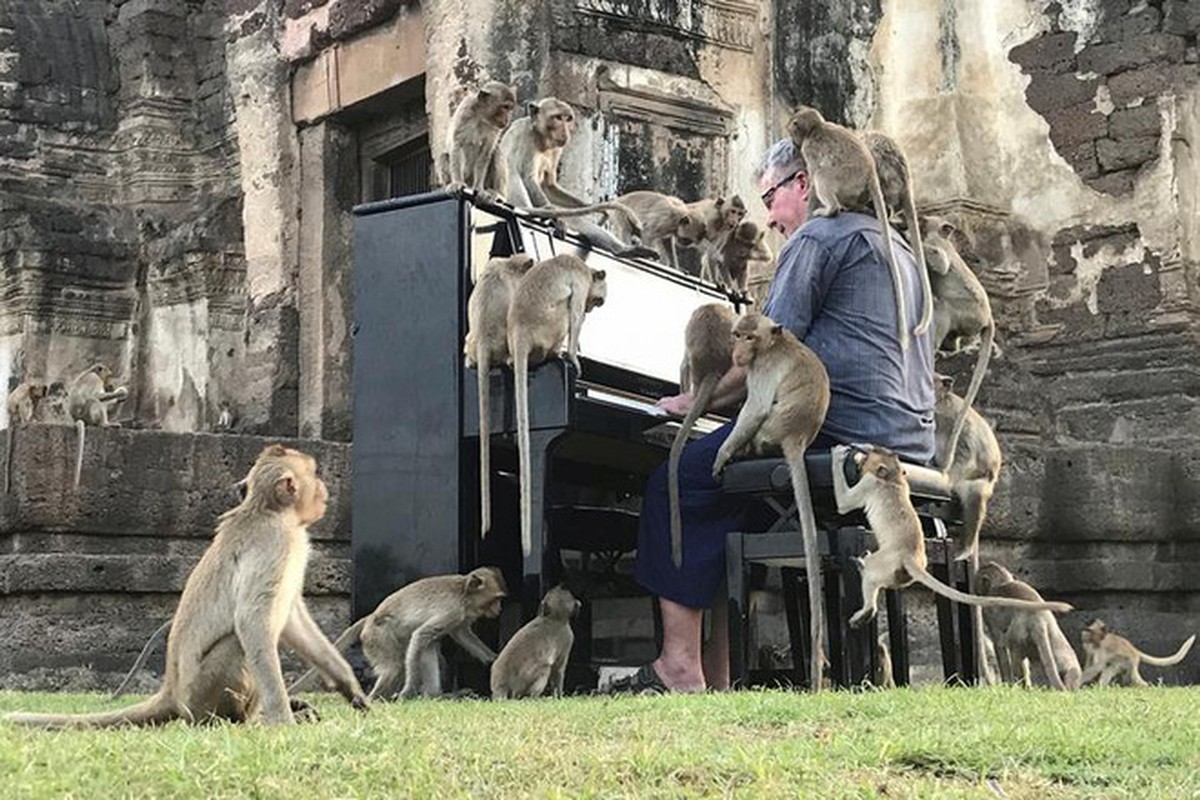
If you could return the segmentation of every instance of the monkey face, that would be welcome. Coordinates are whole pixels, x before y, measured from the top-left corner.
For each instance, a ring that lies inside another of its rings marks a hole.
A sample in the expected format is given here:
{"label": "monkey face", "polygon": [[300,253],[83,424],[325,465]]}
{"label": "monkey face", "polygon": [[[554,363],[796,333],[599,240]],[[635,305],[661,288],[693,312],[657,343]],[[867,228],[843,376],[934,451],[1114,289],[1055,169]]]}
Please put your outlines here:
{"label": "monkey face", "polygon": [[775,338],[782,335],[782,327],[763,315],[751,312],[738,319],[731,334],[733,340],[732,355],[732,362],[739,367],[749,367],[754,360],[759,350],[769,347]]}
{"label": "monkey face", "polygon": [[722,212],[725,226],[729,228],[733,228],[739,225],[745,217],[747,210],[745,205],[740,196],[735,195],[724,208]]}
{"label": "monkey face", "polygon": [[575,121],[574,113],[569,105],[554,98],[548,98],[536,107],[535,123],[540,129],[541,137],[555,148],[565,147],[569,142],[572,135]]}
{"label": "monkey face", "polygon": [[604,304],[607,292],[606,273],[602,270],[593,270],[591,282],[589,286],[588,297],[585,304],[585,310],[589,311]]}
{"label": "monkey face", "polygon": [[863,474],[870,474],[883,482],[900,484],[904,482],[904,473],[898,457],[895,453],[885,448],[873,447],[861,460],[860,467]]}
{"label": "monkey face", "polygon": [[1105,623],[1099,619],[1095,619],[1081,630],[1081,638],[1084,645],[1098,646],[1105,637],[1107,633],[1107,628]]}
{"label": "monkey face", "polygon": [[329,494],[326,485],[317,475],[316,461],[310,455],[279,445],[271,445],[264,449],[246,479],[248,500],[252,501],[258,497],[265,497],[265,508],[276,512],[292,509],[301,524],[308,525],[318,521],[326,514]]}
{"label": "monkey face", "polygon": [[502,601],[507,595],[506,586],[502,575],[496,567],[481,567],[470,572],[467,577],[466,590],[469,599],[467,604],[476,610],[476,615],[493,619],[501,614]]}

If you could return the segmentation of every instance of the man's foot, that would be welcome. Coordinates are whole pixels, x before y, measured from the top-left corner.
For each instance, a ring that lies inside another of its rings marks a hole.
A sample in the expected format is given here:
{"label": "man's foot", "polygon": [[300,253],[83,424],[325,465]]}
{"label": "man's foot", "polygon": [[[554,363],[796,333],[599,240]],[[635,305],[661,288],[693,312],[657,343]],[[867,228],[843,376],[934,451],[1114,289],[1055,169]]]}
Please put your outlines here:
{"label": "man's foot", "polygon": [[686,664],[681,668],[666,661],[661,656],[658,660],[649,665],[671,692],[690,693],[707,691],[701,664]]}

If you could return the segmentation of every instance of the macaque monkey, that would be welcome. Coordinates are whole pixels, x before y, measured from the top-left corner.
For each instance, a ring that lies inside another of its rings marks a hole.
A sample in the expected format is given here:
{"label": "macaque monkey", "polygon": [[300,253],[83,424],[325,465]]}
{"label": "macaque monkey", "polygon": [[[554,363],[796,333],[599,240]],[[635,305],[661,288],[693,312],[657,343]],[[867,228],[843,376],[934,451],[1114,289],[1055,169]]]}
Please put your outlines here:
{"label": "macaque monkey", "polygon": [[44,383],[32,381],[24,381],[9,393],[7,399],[8,431],[5,444],[4,493],[7,494],[10,490],[13,443],[16,426],[32,423],[35,411],[41,400],[47,396],[48,388]]}
{"label": "macaque monkey", "polygon": [[491,528],[490,464],[490,388],[488,376],[492,366],[510,362],[507,325],[509,305],[519,282],[534,263],[534,259],[525,253],[508,257],[490,259],[479,277],[468,300],[468,329],[464,344],[464,353],[467,367],[477,367],[480,452],[481,535],[485,535]]}
{"label": "macaque monkey", "polygon": [[747,212],[744,202],[737,194],[730,198],[721,197],[707,198],[688,205],[689,211],[704,223],[704,237],[700,244],[701,256],[701,278],[717,284],[719,276],[717,270],[722,250],[730,235],[743,220]]}
{"label": "macaque monkey", "polygon": [[218,403],[218,416],[215,427],[216,431],[232,431],[236,420],[230,401],[225,398]]}
{"label": "macaque monkey", "polygon": [[[529,104],[529,116],[515,121],[509,126],[500,141],[501,158],[506,162],[508,172],[507,199],[519,210],[542,217],[561,218],[590,215],[602,211],[621,213],[635,235],[641,234],[640,220],[628,207],[616,202],[588,204],[557,184],[558,168],[563,148],[569,143],[575,122],[574,110],[566,103],[552,97]],[[656,258],[656,251],[636,244],[626,244],[594,223],[579,220],[570,225],[589,241],[619,256]]]}
{"label": "macaque monkey", "polygon": [[[695,248],[705,238],[706,229],[702,217],[692,212],[687,204],[678,198],[652,191],[635,191],[619,196],[616,201],[631,209],[641,222],[641,243],[656,250],[661,261],[674,269],[679,269],[676,244]],[[613,224],[619,239],[631,240],[634,234],[622,216],[614,215]]]}
{"label": "macaque monkey", "polygon": [[507,321],[509,353],[514,364],[515,396],[518,432],[521,532],[523,552],[528,557],[532,548],[530,477],[531,472],[528,391],[528,372],[530,363],[538,364],[566,349],[566,356],[578,374],[581,370],[578,355],[579,337],[585,314],[604,303],[607,291],[604,270],[593,270],[577,257],[565,254],[534,264],[519,283],[509,308]]}
{"label": "macaque monkey", "polygon": [[1195,641],[1195,635],[1190,636],[1173,655],[1166,657],[1154,657],[1139,650],[1126,638],[1109,631],[1105,623],[1097,619],[1084,628],[1081,634],[1085,655],[1085,666],[1081,682],[1086,685],[1099,677],[1099,685],[1106,686],[1116,679],[1134,686],[1147,686],[1148,684],[1140,674],[1139,665],[1143,662],[1153,666],[1164,667],[1176,665],[1185,658]]}
{"label": "macaque monkey", "polygon": [[929,328],[933,312],[933,298],[925,251],[922,244],[922,232],[916,210],[911,175],[906,155],[895,140],[886,134],[876,131],[865,131],[860,134],[874,160],[885,204],[890,212],[902,211],[910,245],[913,252],[917,257],[922,288],[922,308],[920,320],[913,333],[920,336]]}
{"label": "macaque monkey", "polygon": [[312,620],[301,593],[309,555],[308,527],[324,516],[329,495],[312,456],[278,445],[265,447],[248,474],[246,500],[221,516],[214,539],[187,580],[168,637],[165,678],[161,689],[147,700],[122,710],[85,715],[13,714],[8,719],[19,724],[52,728],[92,728],[122,725],[158,725],[178,718],[199,723],[215,718],[242,721],[258,718],[269,724],[291,724],[295,721],[280,667],[279,644],[284,642],[333,681],[342,695],[358,709],[368,705],[350,667]]}
{"label": "macaque monkey", "polygon": [[737,416],[733,429],[720,447],[712,468],[713,477],[718,478],[724,467],[733,456],[747,449],[760,453],[781,449],[789,468],[804,546],[811,614],[811,670],[813,691],[819,691],[822,666],[825,661],[824,642],[825,622],[817,531],[805,461],[805,450],[817,435],[824,420],[830,400],[829,377],[817,355],[790,332],[763,315],[751,311],[738,319],[733,329],[732,361],[735,365],[746,369],[747,397]]}
{"label": "macaque monkey", "polygon": [[849,619],[851,627],[860,627],[876,615],[879,591],[883,589],[903,589],[915,581],[952,601],[983,607],[1006,607],[1030,611],[1047,610],[1060,613],[1072,610],[1072,606],[1064,602],[1028,601],[1004,597],[984,597],[962,593],[942,583],[928,573],[924,539],[919,519],[911,503],[909,486],[902,465],[895,453],[885,448],[875,446],[866,451],[854,450],[853,458],[861,477],[853,487],[846,487],[846,479],[841,470],[834,470],[835,485],[841,488],[840,510],[862,507],[879,548],[861,560],[864,606]]}
{"label": "macaque monkey", "polygon": [[668,483],[671,527],[671,549],[674,563],[678,568],[682,563],[682,528],[678,477],[679,461],[682,450],[697,419],[707,411],[713,393],[720,379],[732,367],[732,333],[735,316],[730,306],[718,303],[710,303],[699,307],[692,314],[685,329],[685,356],[681,367],[680,392],[693,394],[693,403],[675,436],[670,451],[668,463]]}
{"label": "macaque monkey", "polygon": [[[1027,662],[1039,662],[1049,683],[1058,690],[1074,690],[1080,687],[1081,669],[1077,656],[1052,613],[1048,611],[1025,612],[1007,608],[986,608],[983,612],[988,637],[993,641],[1002,682],[1013,683],[1022,678],[1028,686]],[[1007,597],[1039,602],[1044,599],[1031,585],[1015,578],[1009,570],[994,562],[988,562],[976,572],[975,583],[976,591],[983,596]]]}
{"label": "macaque monkey", "polygon": [[[827,122],[815,108],[801,106],[793,115],[788,125],[789,133],[802,154],[808,170],[810,183],[808,216],[834,216],[845,208],[865,208],[868,200],[874,206],[879,222],[884,252],[891,274],[896,300],[899,340],[902,348],[907,348],[910,341],[903,279],[892,245],[888,208],[884,200],[875,163],[870,151],[856,133],[839,125]],[[927,321],[923,327],[920,323],[912,333],[922,335],[928,327]]]}
{"label": "macaque monkey", "polygon": [[[958,560],[966,560],[977,554],[979,538],[986,511],[1002,466],[1002,454],[994,432],[985,419],[950,389],[951,378],[938,375],[935,382],[935,449],[938,462],[950,465],[945,471],[949,480],[952,492],[961,505],[963,517],[963,532]],[[953,459],[949,449],[953,426],[961,416],[967,420],[958,441]]]}
{"label": "macaque monkey", "polygon": [[466,187],[472,189],[482,201],[495,203],[508,182],[507,166],[500,152],[499,143],[503,132],[510,123],[512,112],[516,105],[516,93],[509,85],[496,81],[488,81],[466,95],[457,107],[450,125],[449,168],[447,191],[457,192]]}
{"label": "macaque monkey", "polygon": [[745,220],[728,232],[720,247],[708,262],[713,275],[713,281],[724,290],[729,291],[735,290],[744,295],[748,284],[748,261],[768,261],[773,258],[773,254],[763,241],[766,231],[758,227],[753,221]]}
{"label": "macaque monkey", "polygon": [[112,371],[103,363],[96,363],[73,380],[68,391],[68,410],[75,423],[78,435],[74,474],[74,488],[78,489],[80,484],[86,425],[102,427],[119,427],[119,423],[108,421],[109,406],[124,399],[128,394],[127,387],[114,387]]}
{"label": "macaque monkey", "polygon": [[962,259],[951,238],[955,230],[953,225],[941,218],[927,217],[924,221],[926,239],[925,252],[933,291],[934,339],[935,350],[940,349],[949,337],[955,336],[957,350],[963,339],[979,338],[980,345],[971,380],[964,398],[965,403],[953,426],[946,454],[949,461],[937,461],[949,471],[957,454],[957,442],[965,424],[968,412],[973,406],[988,365],[994,344],[995,325],[986,291],[974,273]]}
{"label": "macaque monkey", "polygon": [[[449,636],[473,657],[487,665],[496,660],[496,654],[479,639],[471,627],[479,617],[495,618],[499,615],[506,588],[499,570],[493,567],[480,567],[465,575],[443,575],[426,577],[408,584],[384,599],[374,611],[356,622],[339,636],[333,646],[343,653],[356,639],[361,641],[363,652],[378,678],[368,698],[391,698],[399,691],[400,698],[411,699],[419,695],[436,696],[442,691],[437,648],[443,636]],[[294,694],[306,688],[316,673],[311,670],[294,683],[289,691]]]}
{"label": "macaque monkey", "polygon": [[493,699],[538,698],[549,688],[554,697],[562,696],[565,671],[574,640],[570,620],[578,613],[581,604],[565,586],[556,586],[548,591],[541,602],[538,616],[519,629],[501,651],[491,668],[490,685]]}

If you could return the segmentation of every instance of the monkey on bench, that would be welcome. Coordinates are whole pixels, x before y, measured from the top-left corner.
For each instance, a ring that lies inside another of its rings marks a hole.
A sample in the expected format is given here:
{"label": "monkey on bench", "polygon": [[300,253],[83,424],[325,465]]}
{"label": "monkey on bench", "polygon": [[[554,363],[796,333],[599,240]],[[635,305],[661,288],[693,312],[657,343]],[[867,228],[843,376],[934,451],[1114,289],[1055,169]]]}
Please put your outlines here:
{"label": "monkey on bench", "polygon": [[352,670],[313,621],[301,594],[309,556],[308,526],[323,518],[329,495],[312,456],[280,445],[270,445],[261,452],[246,478],[247,495],[241,503],[221,516],[214,539],[188,578],[173,619],[167,645],[166,672],[161,689],[149,699],[121,710],[82,715],[17,713],[6,717],[12,723],[43,728],[98,728],[125,725],[158,725],[177,719],[200,723],[216,718],[237,722],[259,719],[268,724],[293,724],[297,707],[288,698],[280,664],[279,644],[286,644],[329,678],[354,708],[367,709],[367,702]]}

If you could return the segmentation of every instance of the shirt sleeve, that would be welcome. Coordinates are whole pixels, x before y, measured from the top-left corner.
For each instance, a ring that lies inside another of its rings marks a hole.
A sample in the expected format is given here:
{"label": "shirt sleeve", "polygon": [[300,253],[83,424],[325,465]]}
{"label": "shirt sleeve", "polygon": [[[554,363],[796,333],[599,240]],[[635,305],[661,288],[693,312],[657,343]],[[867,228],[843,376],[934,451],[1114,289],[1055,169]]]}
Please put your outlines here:
{"label": "shirt sleeve", "polygon": [[763,307],[764,314],[803,340],[824,302],[831,278],[830,253],[823,244],[808,235],[788,240],[782,249],[778,259],[776,272]]}

